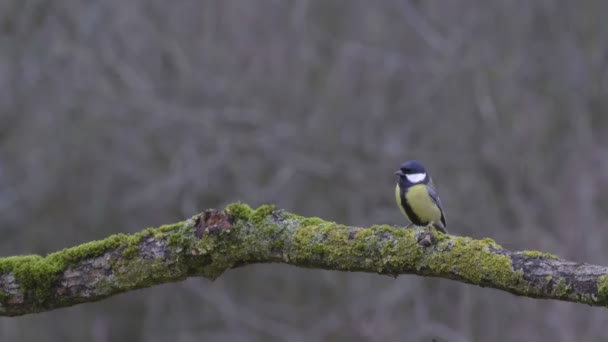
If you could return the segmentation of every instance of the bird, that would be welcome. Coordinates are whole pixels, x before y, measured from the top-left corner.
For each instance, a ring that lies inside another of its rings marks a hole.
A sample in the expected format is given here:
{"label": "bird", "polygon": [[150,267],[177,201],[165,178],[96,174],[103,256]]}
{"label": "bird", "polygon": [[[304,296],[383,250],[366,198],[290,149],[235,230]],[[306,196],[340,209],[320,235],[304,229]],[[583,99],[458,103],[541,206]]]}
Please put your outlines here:
{"label": "bird", "polygon": [[393,173],[399,177],[395,190],[397,204],[402,212],[411,223],[406,227],[417,226],[425,226],[432,225],[438,230],[447,234],[446,223],[446,219],[441,201],[434,187],[433,182],[425,167],[420,161],[414,160],[408,160],[400,165],[400,169]]}

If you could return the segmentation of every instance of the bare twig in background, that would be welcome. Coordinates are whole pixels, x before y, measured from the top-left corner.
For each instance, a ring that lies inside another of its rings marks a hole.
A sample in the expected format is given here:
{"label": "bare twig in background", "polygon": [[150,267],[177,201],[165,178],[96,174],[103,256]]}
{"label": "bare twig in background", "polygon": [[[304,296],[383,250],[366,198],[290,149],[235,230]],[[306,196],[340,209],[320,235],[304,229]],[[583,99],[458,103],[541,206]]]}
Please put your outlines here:
{"label": "bare twig in background", "polygon": [[402,14],[406,21],[419,35],[423,40],[431,49],[439,51],[446,50],[449,41],[443,38],[437,30],[432,27],[429,21],[424,18],[423,15],[410,0],[397,0]]}

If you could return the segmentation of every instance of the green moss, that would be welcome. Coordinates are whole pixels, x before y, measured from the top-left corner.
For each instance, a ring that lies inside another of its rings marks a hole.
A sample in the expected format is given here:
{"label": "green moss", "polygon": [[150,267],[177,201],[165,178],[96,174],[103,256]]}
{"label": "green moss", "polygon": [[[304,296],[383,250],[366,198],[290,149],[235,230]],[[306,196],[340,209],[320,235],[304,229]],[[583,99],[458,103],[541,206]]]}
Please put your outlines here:
{"label": "green moss", "polygon": [[310,226],[300,226],[291,242],[292,254],[300,263],[314,265],[320,264],[335,269],[351,271],[373,269],[382,274],[396,274],[408,268],[413,269],[415,264],[419,261],[423,253],[422,248],[417,244],[414,230],[405,230],[388,226],[376,226],[366,229],[355,229],[336,224],[324,222],[318,225]]}
{"label": "green moss", "polygon": [[262,226],[264,223],[275,210],[275,206],[273,205],[263,205],[259,207],[258,207],[251,215],[250,219],[252,224],[256,226],[257,227]]}
{"label": "green moss", "polygon": [[352,243],[352,250],[359,255],[363,253],[367,248],[367,241],[373,234],[373,232],[369,229],[363,229],[355,233]]}
{"label": "green moss", "polygon": [[360,229],[355,233],[354,238],[357,240],[365,239],[366,238],[373,235],[374,234],[374,230],[372,229]]}
{"label": "green moss", "polygon": [[478,240],[462,237],[455,237],[439,243],[436,248],[443,251],[442,253],[434,253],[428,256],[428,265],[423,265],[431,268],[435,274],[441,274],[448,275],[455,274],[465,280],[473,283],[482,285],[491,281],[495,284],[503,287],[512,288],[519,285],[520,282],[524,282],[522,271],[514,271],[511,260],[509,256],[493,253],[490,248],[495,249],[495,244],[490,241]]}
{"label": "green moss", "polygon": [[139,232],[144,236],[153,236],[157,231],[157,229],[153,227],[147,227],[143,231]]}
{"label": "green moss", "polygon": [[307,218],[304,217],[293,213],[286,212],[283,212],[282,215],[284,219],[295,220],[301,221]]}
{"label": "green moss", "polygon": [[49,295],[50,289],[61,273],[70,263],[74,263],[84,259],[99,256],[110,250],[123,246],[136,243],[141,239],[141,234],[130,236],[122,234],[117,234],[102,240],[89,242],[53,253],[44,258],[37,255],[10,257],[0,259],[0,273],[5,273],[12,272],[16,279],[20,284],[24,292],[28,296],[35,296],[35,302],[44,303]]}
{"label": "green moss", "polygon": [[407,268],[412,268],[419,264],[424,253],[422,248],[418,244],[416,240],[416,232],[410,229],[406,230],[402,229],[393,229],[392,233],[399,237],[399,239],[391,239],[385,242],[385,243],[381,250],[383,263],[394,273],[398,273],[400,269]]}
{"label": "green moss", "polygon": [[[596,295],[587,293],[582,294],[580,293],[576,293],[574,297],[575,297],[576,302],[592,305],[598,303],[598,299]],[[605,303],[599,303],[605,306],[608,305]]]}
{"label": "green moss", "polygon": [[324,223],[328,223],[328,222],[320,218],[316,217],[312,217],[308,218],[305,218],[301,220],[301,225],[304,226],[312,226],[319,225]]}
{"label": "green moss", "polygon": [[138,233],[127,237],[126,242],[127,240],[127,246],[124,250],[122,255],[126,258],[131,258],[135,256],[139,251],[139,244],[144,236],[140,233]]}
{"label": "green moss", "polygon": [[239,202],[235,203],[233,203],[226,206],[225,211],[225,212],[231,216],[236,220],[249,220],[253,212],[253,211],[247,204],[243,204]]}
{"label": "green moss", "polygon": [[188,220],[183,222],[179,226],[175,226],[173,230],[165,230],[160,236],[156,230],[151,231],[155,238],[160,239],[166,237],[168,246],[171,247],[174,252],[179,253],[185,249],[191,247],[192,241],[194,237],[194,226],[197,221],[200,217],[200,215],[195,215]]}
{"label": "green moss", "polygon": [[281,230],[278,225],[274,224],[268,224],[261,227],[259,231],[261,239],[260,241],[268,241],[271,245],[272,249],[279,250],[283,248],[285,243],[284,238],[285,231]]}
{"label": "green moss", "polygon": [[389,234],[395,237],[402,238],[408,236],[414,236],[416,231],[417,230],[411,229],[405,229],[401,227],[395,227],[387,225],[374,225],[367,229],[363,229],[360,233],[365,234],[375,234],[380,233]]}
{"label": "green moss", "polygon": [[255,233],[264,234],[269,234],[269,230],[264,233],[256,229],[253,229],[254,234],[248,235],[246,240],[241,240],[233,234],[222,235],[218,234],[212,234],[206,235],[201,239],[193,242],[196,257],[191,258],[193,262],[188,262],[188,269],[196,274],[202,275],[211,279],[214,279],[228,269],[234,267],[236,261],[245,262],[252,262],[258,260],[266,260],[267,254],[269,250],[267,246],[269,243],[268,239],[262,239]]}
{"label": "green moss", "polygon": [[49,290],[59,274],[65,267],[65,260],[58,257],[49,258],[45,258],[35,255],[21,256],[4,258],[0,259],[0,269],[2,273],[12,272],[15,277],[20,284],[26,296],[33,297],[35,303],[45,302],[49,294]]}
{"label": "green moss", "polygon": [[166,233],[164,232],[163,232],[156,228],[148,227],[150,228],[147,228],[140,233],[141,234],[143,238],[151,236],[153,237],[162,236]]}
{"label": "green moss", "polygon": [[0,273],[5,274],[11,272],[15,269],[19,267],[23,264],[30,263],[43,258],[37,255],[25,255],[23,256],[16,256],[1,258],[0,261]]}
{"label": "green moss", "polygon": [[571,286],[569,285],[565,279],[560,277],[558,281],[554,284],[552,290],[552,294],[559,297],[567,297],[568,295],[572,290]]}
{"label": "green moss", "polygon": [[183,227],[186,222],[177,222],[179,223],[169,224],[163,225],[156,229],[159,232],[168,233],[166,232],[171,232]]}
{"label": "green moss", "polygon": [[298,228],[292,240],[292,247],[294,251],[294,256],[295,260],[305,262],[317,256],[322,255],[325,249],[319,242],[322,242],[322,237],[318,233],[315,226],[306,226]]}
{"label": "green moss", "polygon": [[495,249],[502,249],[502,246],[496,243],[495,240],[494,240],[490,238],[483,238],[482,241],[490,246]]}
{"label": "green moss", "polygon": [[550,253],[546,253],[538,251],[524,251],[520,253],[529,258],[538,258],[555,259],[559,259],[559,257],[555,255]]}
{"label": "green moss", "polygon": [[129,237],[128,235],[122,234],[116,234],[102,240],[88,242],[80,245],[62,250],[48,255],[47,258],[58,258],[63,260],[66,262],[75,262],[84,259],[101,255],[105,253],[106,251],[117,248],[125,244]]}
{"label": "green moss", "polygon": [[[169,243],[176,245],[176,249],[190,245],[193,233],[187,229],[193,228],[193,220],[173,224],[165,225],[158,228],[148,228],[142,232],[131,235],[117,234],[102,240],[89,242],[53,253],[45,257],[33,255],[0,258],[0,274],[12,273],[20,285],[21,290],[25,296],[37,304],[42,304],[46,302],[51,294],[50,290],[62,273],[70,264],[103,255],[109,251],[122,250],[123,256],[127,259],[118,259],[112,258],[108,261],[111,267],[127,267],[129,272],[123,274],[121,281],[127,284],[136,284],[144,276],[152,279],[168,277],[172,271],[163,266],[161,262],[149,265],[151,261],[138,258],[138,253],[142,240],[148,236],[163,237],[169,235]],[[118,285],[108,282],[106,291],[108,293]],[[7,294],[0,293],[0,303]],[[159,274],[146,274],[146,272],[155,272],[159,270]],[[205,241],[210,249],[213,242]],[[144,265],[148,267],[140,270]]]}
{"label": "green moss", "polygon": [[202,239],[196,242],[196,246],[198,254],[204,255],[214,251],[217,241],[216,237],[212,235],[207,235],[209,236],[206,236]]}
{"label": "green moss", "polygon": [[0,307],[4,306],[6,305],[9,298],[10,297],[9,294],[2,291],[0,291]]}
{"label": "green moss", "polygon": [[284,248],[285,244],[286,243],[282,240],[275,240],[273,243],[273,248],[276,250],[280,250]]}
{"label": "green moss", "polygon": [[99,256],[109,251],[124,247],[123,253],[126,258],[134,258],[139,250],[139,244],[144,237],[162,230],[171,231],[183,225],[183,223],[167,225],[158,230],[150,228],[140,233],[131,235],[117,234],[102,240],[88,242],[50,254],[45,257],[35,255],[0,258],[0,273],[4,274],[11,272],[19,283],[25,295],[35,297],[35,302],[44,303],[50,294],[50,288],[69,264],[78,262],[82,260]]}
{"label": "green moss", "polygon": [[607,305],[608,305],[608,274],[601,276],[598,280],[598,299],[602,304]]}
{"label": "green moss", "polygon": [[178,231],[168,236],[167,242],[168,246],[172,248],[174,252],[179,253],[185,249],[190,247],[192,243],[193,239],[192,235],[185,232]]}
{"label": "green moss", "polygon": [[113,277],[107,277],[102,278],[99,278],[95,286],[95,295],[99,296],[102,298],[106,297],[118,290],[118,283],[117,283],[115,278]]}
{"label": "green moss", "polygon": [[128,246],[123,252],[123,256],[128,259],[132,258],[137,254],[138,250],[139,249],[135,246]]}
{"label": "green moss", "polygon": [[[145,236],[151,235],[166,237],[168,246],[177,254],[176,258],[185,258],[175,267],[170,267],[161,259],[144,259],[139,257],[137,253],[143,234],[136,234],[127,240],[127,246],[123,254],[131,256],[131,259],[118,260],[113,267],[117,272],[116,280],[121,288],[137,288],[146,287],[170,279],[174,279],[186,273],[188,269],[196,267],[196,263],[201,262],[201,255],[206,255],[215,251],[217,236],[207,235],[202,239],[194,239],[194,223],[198,215],[178,224],[162,226],[158,229],[148,229]],[[117,285],[109,282],[107,291],[109,291]],[[132,246],[135,246],[135,254],[130,252]],[[192,253],[179,254],[186,249]],[[175,264],[172,260],[169,264]]]}
{"label": "green moss", "polygon": [[311,250],[313,254],[322,255],[324,254],[325,248],[320,244],[314,244],[311,249]]}
{"label": "green moss", "polygon": [[170,234],[167,240],[168,242],[168,246],[173,247],[175,247],[181,245],[183,235],[179,233]]}
{"label": "green moss", "polygon": [[[115,279],[121,289],[141,288],[153,285],[176,276],[161,259],[151,259],[135,258],[117,265],[117,270]],[[106,285],[112,287],[115,285],[109,284]]]}
{"label": "green moss", "polygon": [[[251,246],[260,245],[259,251],[268,250],[261,247],[269,245],[271,251],[280,251],[285,245],[286,235],[292,225],[297,223],[288,221],[294,219],[283,216],[275,218],[272,215],[276,213],[283,213],[281,212],[277,212],[274,205],[262,205],[253,211],[249,218],[249,224],[247,225],[247,229],[252,229],[251,237],[255,237],[248,243]],[[239,229],[238,225],[235,229]],[[279,221],[282,224],[279,226]]]}
{"label": "green moss", "polygon": [[321,258],[328,263],[332,265],[341,265],[347,267],[345,258],[349,254],[349,250],[353,246],[348,243],[349,239],[349,231],[338,227],[332,224],[323,224],[319,226],[305,226],[298,229],[294,238],[295,245],[299,247],[298,252],[300,258],[308,260],[317,260]]}

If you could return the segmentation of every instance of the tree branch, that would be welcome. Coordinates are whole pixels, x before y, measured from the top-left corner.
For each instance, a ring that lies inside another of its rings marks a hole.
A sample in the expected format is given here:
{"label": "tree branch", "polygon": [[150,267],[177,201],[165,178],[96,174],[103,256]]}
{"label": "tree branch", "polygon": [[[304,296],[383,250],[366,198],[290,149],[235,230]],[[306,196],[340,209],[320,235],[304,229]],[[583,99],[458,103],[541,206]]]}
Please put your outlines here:
{"label": "tree branch", "polygon": [[608,306],[608,268],[566,261],[549,254],[533,251],[514,252],[504,249],[489,239],[479,240],[442,234],[432,228],[408,229],[380,226],[366,228],[350,227],[314,218],[305,218],[266,206],[253,210],[243,204],[232,204],[222,211],[209,210],[186,221],[145,230],[133,235],[121,234],[60,251],[46,256],[21,256],[0,258],[0,316],[14,316],[50,310],[80,303],[96,301],[115,294],[168,282],[176,282],[192,276],[202,276],[213,280],[227,270],[254,263],[283,263],[303,267],[343,271],[373,272],[386,275],[413,274],[451,279],[484,287],[491,287],[522,296],[562,300],[598,306]]}

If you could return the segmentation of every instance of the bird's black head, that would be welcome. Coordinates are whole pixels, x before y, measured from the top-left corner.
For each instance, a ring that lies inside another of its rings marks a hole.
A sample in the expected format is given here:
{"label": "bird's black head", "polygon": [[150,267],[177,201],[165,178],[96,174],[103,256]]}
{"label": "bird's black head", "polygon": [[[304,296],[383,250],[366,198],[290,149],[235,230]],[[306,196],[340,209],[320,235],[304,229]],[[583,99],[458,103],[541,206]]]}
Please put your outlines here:
{"label": "bird's black head", "polygon": [[420,183],[427,183],[429,178],[426,170],[423,164],[416,160],[410,160],[401,164],[400,169],[394,173],[400,176],[400,179],[406,180],[409,183],[415,184]]}

